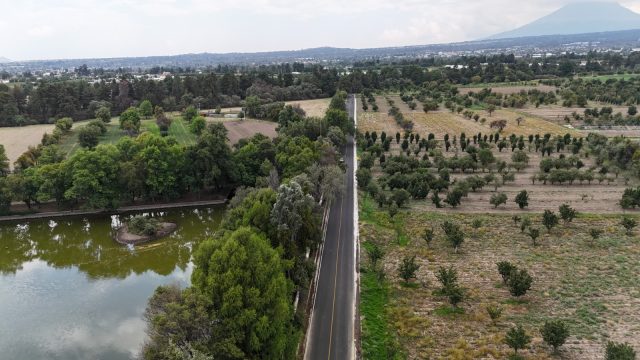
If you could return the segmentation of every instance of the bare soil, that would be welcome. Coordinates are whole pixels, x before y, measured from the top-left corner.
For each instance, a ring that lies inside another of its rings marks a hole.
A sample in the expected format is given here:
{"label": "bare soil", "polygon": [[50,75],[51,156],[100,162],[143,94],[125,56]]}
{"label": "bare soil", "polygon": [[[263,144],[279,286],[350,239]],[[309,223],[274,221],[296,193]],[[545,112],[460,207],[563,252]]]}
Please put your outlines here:
{"label": "bare soil", "polygon": [[[510,327],[520,323],[533,338],[530,348],[523,351],[527,359],[552,359],[552,351],[542,340],[539,329],[547,319],[562,319],[568,323],[572,335],[560,351],[560,358],[576,360],[603,359],[603,345],[609,340],[629,343],[639,351],[640,285],[636,277],[640,267],[640,244],[637,233],[628,237],[619,224],[620,216],[602,215],[582,215],[567,225],[561,224],[549,233],[543,229],[538,245],[534,246],[528,236],[520,232],[509,215],[449,214],[415,210],[402,212],[393,221],[372,202],[363,204],[361,197],[361,211],[360,236],[361,242],[378,244],[386,252],[382,262],[391,293],[386,316],[408,359],[506,359],[512,352],[503,342],[504,335]],[[497,271],[496,262],[506,260],[528,270],[534,280],[532,289],[519,300],[511,296]],[[457,270],[459,282],[467,296],[458,313],[452,312],[446,298],[438,294],[439,283],[434,274],[441,267],[453,266]],[[446,241],[439,226],[446,220],[460,224],[466,234],[464,243],[457,255]],[[408,286],[398,277],[398,267],[404,257],[415,255],[419,267],[416,279]],[[504,308],[503,316],[493,325],[486,311],[487,304],[496,304]],[[425,227],[433,227],[437,235],[429,248],[420,235]],[[588,232],[592,227],[605,231],[600,240],[592,241]],[[401,230],[408,241],[399,245],[395,228]],[[539,214],[531,217],[535,227],[541,227]],[[482,221],[480,228],[474,229],[471,225],[476,218]]]}
{"label": "bare soil", "polygon": [[4,145],[8,157],[12,166],[14,161],[27,150],[29,146],[35,146],[40,143],[44,133],[50,133],[54,130],[54,125],[45,124],[43,125],[33,125],[21,127],[0,127],[0,144]]}
{"label": "bare soil", "polygon": [[252,137],[254,135],[258,133],[262,134],[271,138],[277,137],[276,129],[277,125],[276,123],[266,121],[245,119],[246,120],[231,120],[215,119],[210,121],[214,122],[218,121],[223,123],[228,132],[228,136],[231,143],[233,144],[237,143],[240,139]]}

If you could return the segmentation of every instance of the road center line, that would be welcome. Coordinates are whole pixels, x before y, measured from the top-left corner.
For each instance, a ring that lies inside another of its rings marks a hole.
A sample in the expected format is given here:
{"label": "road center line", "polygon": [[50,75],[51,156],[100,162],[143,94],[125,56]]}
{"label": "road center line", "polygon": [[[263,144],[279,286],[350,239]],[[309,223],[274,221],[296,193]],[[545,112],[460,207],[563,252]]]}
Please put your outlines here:
{"label": "road center line", "polygon": [[344,196],[342,196],[341,201],[339,222],[338,235],[338,242],[336,254],[336,268],[334,278],[334,285],[332,306],[332,310],[330,332],[329,340],[328,359],[331,360],[331,355],[332,337],[335,308],[335,302],[337,285],[337,281],[340,249],[341,239],[341,233],[342,217],[344,201]]}

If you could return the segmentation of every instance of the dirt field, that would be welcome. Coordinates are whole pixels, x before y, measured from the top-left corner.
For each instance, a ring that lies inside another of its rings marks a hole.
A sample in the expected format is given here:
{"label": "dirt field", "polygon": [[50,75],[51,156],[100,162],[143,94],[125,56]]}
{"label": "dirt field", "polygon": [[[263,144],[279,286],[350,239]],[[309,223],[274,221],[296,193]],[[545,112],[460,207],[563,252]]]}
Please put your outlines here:
{"label": "dirt field", "polygon": [[37,146],[41,141],[43,134],[47,132],[51,133],[54,129],[54,125],[30,125],[32,126],[18,127],[4,127],[0,128],[0,144],[4,145],[8,157],[12,166],[14,161],[27,150],[29,146]]}
{"label": "dirt field", "polygon": [[[506,95],[518,93],[523,90],[527,91],[536,89],[544,92],[555,91],[556,87],[545,85],[538,85],[536,86],[488,86],[485,88],[490,88],[493,92],[502,94]],[[468,94],[469,92],[473,92],[477,93],[486,87],[459,87],[458,89],[460,94]]]}
{"label": "dirt field", "polygon": [[[367,256],[363,249],[363,325],[364,352],[372,359],[385,359],[389,353],[401,353],[410,359],[504,359],[513,352],[503,342],[505,331],[520,323],[533,338],[530,348],[520,352],[528,359],[552,359],[552,351],[542,340],[539,329],[547,319],[562,319],[568,324],[571,336],[560,350],[560,358],[575,360],[603,359],[603,344],[610,340],[629,343],[640,351],[639,323],[640,319],[640,285],[636,277],[640,267],[640,244],[637,233],[628,237],[619,224],[620,216],[594,215],[580,216],[568,225],[560,224],[549,233],[543,229],[538,246],[533,246],[529,236],[521,233],[508,215],[491,215],[487,216],[410,211],[400,213],[392,220],[373,203],[361,197],[360,238],[365,249],[377,244],[386,253],[381,262],[386,278],[381,282],[373,277]],[[520,299],[514,299],[502,282],[495,263],[505,260],[525,269],[533,276],[533,285],[530,291]],[[464,289],[466,299],[457,311],[453,311],[445,298],[437,293],[440,284],[434,276],[440,266],[452,266],[457,270],[459,282]],[[461,225],[466,237],[457,255],[445,241],[440,225],[447,219]],[[398,266],[403,258],[415,255],[419,266],[415,280],[407,286],[398,276]],[[494,326],[485,310],[487,304],[497,304],[503,308],[503,314]],[[420,236],[425,227],[433,227],[437,236],[429,248]],[[599,240],[592,241],[588,233],[592,227],[605,231]],[[535,226],[540,227],[540,214],[530,216]],[[477,230],[470,225],[476,218],[483,222]],[[373,308],[382,309],[378,314],[371,312]],[[396,342],[399,350],[390,349]]]}
{"label": "dirt field", "polygon": [[277,124],[272,122],[244,119],[246,120],[209,120],[213,122],[221,121],[229,132],[228,135],[230,142],[233,144],[237,143],[240,139],[250,137],[257,133],[261,133],[271,138],[273,138],[277,136],[276,130]]}
{"label": "dirt field", "polygon": [[[498,130],[490,128],[490,122],[494,120],[507,120],[507,126],[501,134],[508,136],[511,134],[522,135],[549,133],[553,135],[562,135],[569,133],[576,135],[582,134],[578,131],[571,129],[535,116],[530,116],[525,113],[520,113],[510,109],[501,109],[494,112],[491,117],[485,110],[474,111],[486,119],[485,124],[468,119],[458,114],[443,110],[426,113],[422,111],[410,111],[407,106],[406,111],[402,111],[404,116],[414,122],[414,132],[424,135],[434,133],[437,139],[442,139],[445,134],[458,135],[462,132],[469,134],[486,133],[492,133]],[[385,99],[381,98],[376,100],[380,108],[378,112],[368,111],[358,111],[358,127],[361,132],[369,131],[386,132],[391,135],[398,131],[404,132],[388,114],[388,107]],[[516,121],[521,116],[524,120],[519,127]],[[397,100],[395,105],[402,109]]]}

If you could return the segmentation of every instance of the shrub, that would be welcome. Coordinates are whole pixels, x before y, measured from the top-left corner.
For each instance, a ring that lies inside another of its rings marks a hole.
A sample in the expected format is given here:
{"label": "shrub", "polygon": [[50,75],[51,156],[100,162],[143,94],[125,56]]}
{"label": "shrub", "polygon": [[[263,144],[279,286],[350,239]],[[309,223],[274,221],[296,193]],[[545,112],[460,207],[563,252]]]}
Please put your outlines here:
{"label": "shrub", "polygon": [[498,320],[501,316],[503,312],[504,308],[498,305],[487,305],[486,308],[485,308],[493,324],[496,325]]}
{"label": "shrub", "polygon": [[201,116],[197,116],[191,120],[190,128],[191,132],[197,135],[199,135],[203,132],[206,127],[206,120]]}
{"label": "shrub", "polygon": [[70,117],[66,117],[60,119],[55,122],[55,128],[60,130],[63,133],[68,133],[71,129],[73,125],[73,121]]}
{"label": "shrub", "polygon": [[511,295],[517,297],[525,295],[528,290],[530,290],[533,280],[532,278],[525,269],[514,269],[510,274],[507,284]]}
{"label": "shrub", "polygon": [[94,126],[84,126],[79,130],[78,135],[78,139],[80,146],[91,149],[95,148],[99,142],[100,129]]}
{"label": "shrub", "polygon": [[512,272],[517,269],[517,267],[509,262],[507,261],[501,261],[496,264],[498,268],[498,271],[501,276],[503,280],[503,283],[505,284],[507,283]]}
{"label": "shrub", "polygon": [[515,354],[517,354],[519,349],[523,349],[531,342],[531,338],[524,330],[521,325],[516,326],[518,327],[513,327],[507,332],[504,340],[506,344],[510,347],[514,349]]}
{"label": "shrub", "polygon": [[556,226],[558,223],[558,216],[553,212],[549,210],[545,210],[543,214],[543,218],[542,219],[543,225],[547,228],[548,232],[550,232],[552,228]]}
{"label": "shrub", "polygon": [[478,228],[482,227],[483,222],[482,219],[477,218],[475,219],[474,219],[472,223],[472,227],[475,229],[480,229]]}
{"label": "shrub", "polygon": [[143,216],[135,216],[128,221],[127,226],[130,233],[138,235],[144,235],[151,236],[156,234],[159,228],[159,223],[157,219]]}
{"label": "shrub", "polygon": [[636,353],[634,349],[630,345],[626,343],[618,343],[610,341],[606,344],[605,353],[605,360],[636,360]]}
{"label": "shrub", "polygon": [[414,278],[417,271],[420,267],[415,261],[415,255],[411,257],[404,257],[398,269],[399,275],[407,284],[412,278]]}
{"label": "shrub", "polygon": [[196,108],[192,106],[189,106],[183,111],[182,116],[185,121],[190,122],[195,118],[198,116],[198,112]]}
{"label": "shrub", "polygon": [[369,258],[371,265],[372,268],[375,269],[379,260],[383,258],[384,254],[383,250],[378,246],[375,244],[370,244],[372,245],[367,248],[367,254]]}
{"label": "shrub", "polygon": [[448,241],[454,248],[455,253],[457,253],[459,246],[463,243],[464,239],[464,234],[458,225],[448,221],[446,221],[442,224],[442,228]]}
{"label": "shrub", "polygon": [[430,247],[434,237],[434,232],[433,228],[425,228],[423,232],[423,238],[427,244],[428,247]]}
{"label": "shrub", "polygon": [[537,242],[536,241],[540,234],[540,232],[538,228],[530,228],[528,234],[532,240],[533,245],[536,246],[537,246]]}
{"label": "shrub", "polygon": [[531,226],[531,222],[530,218],[526,217],[527,218],[523,218],[520,224],[520,229],[522,234],[527,228],[528,228]]}
{"label": "shrub", "polygon": [[637,222],[635,219],[628,217],[623,217],[620,223],[625,229],[627,235],[632,235],[632,233],[633,229],[637,226]]}
{"label": "shrub", "polygon": [[577,211],[569,206],[568,204],[562,204],[559,208],[559,210],[560,216],[565,223],[566,224],[571,222],[577,215]]}
{"label": "shrub", "polygon": [[516,196],[514,200],[514,202],[518,205],[520,209],[523,209],[528,206],[528,202],[529,198],[528,192],[525,190],[521,190]]}
{"label": "shrub", "polygon": [[100,120],[92,120],[86,125],[89,126],[96,127],[102,135],[106,134],[107,130],[105,123]]}
{"label": "shrub", "polygon": [[540,331],[544,341],[549,345],[553,347],[556,352],[558,347],[562,346],[565,342],[569,336],[569,330],[567,326],[563,321],[559,320],[553,321],[547,321],[541,329]]}
{"label": "shrub", "polygon": [[507,199],[507,195],[504,193],[496,193],[498,194],[493,194],[490,199],[490,203],[495,206],[493,207],[496,208],[500,205],[505,204],[506,204]]}
{"label": "shrub", "polygon": [[111,112],[109,108],[104,106],[97,109],[94,115],[97,119],[105,123],[109,123],[111,120]]}

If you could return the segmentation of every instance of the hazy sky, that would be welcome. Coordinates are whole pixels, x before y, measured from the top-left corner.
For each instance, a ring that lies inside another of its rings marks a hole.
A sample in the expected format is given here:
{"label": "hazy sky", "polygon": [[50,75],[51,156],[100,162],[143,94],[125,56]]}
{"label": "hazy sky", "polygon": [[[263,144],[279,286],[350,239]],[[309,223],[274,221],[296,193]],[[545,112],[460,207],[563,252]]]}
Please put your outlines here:
{"label": "hazy sky", "polygon": [[[424,44],[476,39],[523,25],[558,8],[571,0],[282,0],[0,0],[0,56],[15,60],[38,59],[170,55],[184,53],[289,50],[326,46],[359,48]],[[640,0],[620,2],[635,11],[640,12]]]}

